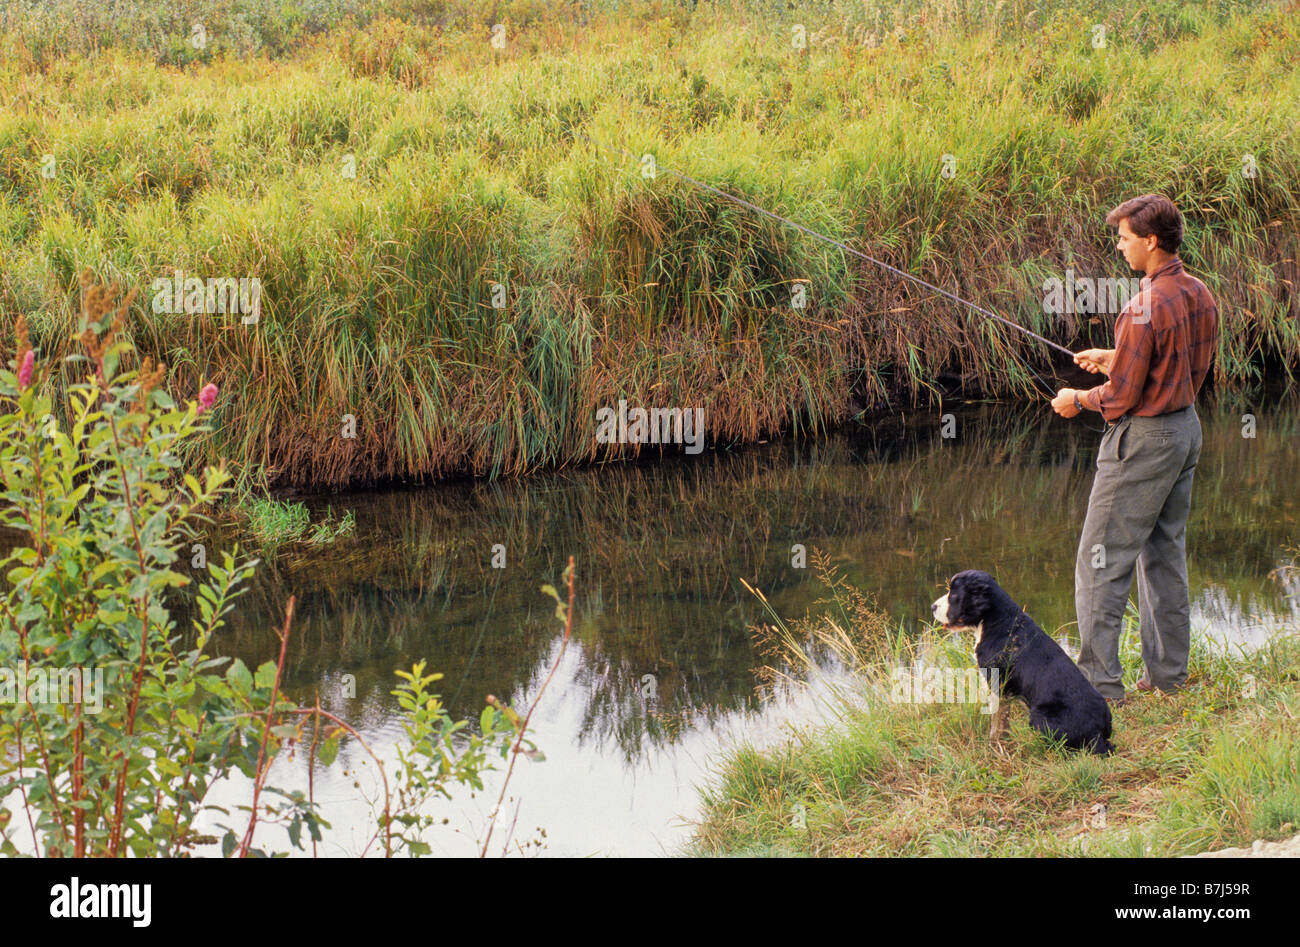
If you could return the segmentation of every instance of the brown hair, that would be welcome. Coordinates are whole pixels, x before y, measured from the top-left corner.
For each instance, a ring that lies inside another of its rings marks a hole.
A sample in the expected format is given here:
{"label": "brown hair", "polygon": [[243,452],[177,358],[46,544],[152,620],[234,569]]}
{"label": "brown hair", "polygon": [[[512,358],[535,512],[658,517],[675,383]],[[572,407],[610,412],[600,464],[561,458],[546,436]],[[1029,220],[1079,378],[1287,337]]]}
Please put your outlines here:
{"label": "brown hair", "polygon": [[1107,224],[1117,226],[1121,220],[1127,218],[1129,227],[1138,237],[1156,236],[1158,248],[1170,253],[1177,253],[1183,239],[1184,228],[1182,215],[1174,203],[1163,195],[1147,194],[1123,202],[1108,213],[1105,219]]}

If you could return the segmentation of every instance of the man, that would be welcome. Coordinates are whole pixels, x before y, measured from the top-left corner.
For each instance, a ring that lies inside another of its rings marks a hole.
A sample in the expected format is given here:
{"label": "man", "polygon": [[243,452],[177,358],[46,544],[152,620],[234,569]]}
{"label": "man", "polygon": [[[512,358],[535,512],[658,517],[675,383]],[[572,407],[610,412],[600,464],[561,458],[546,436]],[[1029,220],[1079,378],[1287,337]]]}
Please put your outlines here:
{"label": "man", "polygon": [[1125,699],[1118,645],[1135,566],[1138,583],[1141,646],[1145,673],[1137,683],[1138,690],[1174,692],[1186,682],[1190,637],[1190,607],[1185,552],[1185,528],[1202,437],[1194,402],[1217,350],[1218,308],[1205,284],[1186,273],[1177,254],[1183,238],[1183,219],[1173,201],[1151,193],[1122,203],[1108,214],[1105,222],[1118,227],[1118,248],[1132,269],[1145,272],[1140,291],[1117,318],[1114,350],[1090,349],[1076,354],[1075,362],[1090,372],[1109,375],[1107,382],[1085,391],[1061,388],[1051,405],[1061,417],[1073,417],[1084,409],[1100,412],[1108,423],[1099,448],[1096,471],[1076,561],[1076,606],[1081,644],[1079,667],[1106,699],[1117,702]]}

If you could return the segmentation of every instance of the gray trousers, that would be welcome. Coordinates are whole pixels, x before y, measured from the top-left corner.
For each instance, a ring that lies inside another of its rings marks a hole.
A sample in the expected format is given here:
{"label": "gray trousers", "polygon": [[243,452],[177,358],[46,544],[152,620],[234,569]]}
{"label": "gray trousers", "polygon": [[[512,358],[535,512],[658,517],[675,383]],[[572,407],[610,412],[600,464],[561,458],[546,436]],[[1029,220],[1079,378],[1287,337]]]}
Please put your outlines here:
{"label": "gray trousers", "polygon": [[1135,568],[1138,582],[1141,648],[1148,679],[1159,689],[1173,691],[1186,681],[1190,638],[1190,605],[1185,554],[1185,528],[1190,506],[1193,478],[1202,443],[1201,425],[1193,405],[1158,417],[1125,417],[1108,427],[1100,443],[1095,476],[1076,560],[1075,597],[1081,648],[1078,666],[1105,698],[1124,697],[1118,644]]}

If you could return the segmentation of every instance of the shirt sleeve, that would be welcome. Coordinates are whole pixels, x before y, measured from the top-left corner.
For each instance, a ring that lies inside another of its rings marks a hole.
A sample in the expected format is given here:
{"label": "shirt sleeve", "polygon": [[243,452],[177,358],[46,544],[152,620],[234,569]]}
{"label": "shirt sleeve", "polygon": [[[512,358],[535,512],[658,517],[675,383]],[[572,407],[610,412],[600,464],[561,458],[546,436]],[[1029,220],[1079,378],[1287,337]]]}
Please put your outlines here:
{"label": "shirt sleeve", "polygon": [[1193,334],[1195,348],[1192,354],[1192,384],[1194,393],[1199,391],[1213,362],[1217,348],[1219,317],[1218,304],[1206,288],[1204,292],[1206,301],[1203,312]]}
{"label": "shirt sleeve", "polygon": [[1107,382],[1086,391],[1079,396],[1084,405],[1101,413],[1109,420],[1119,417],[1139,403],[1146,382],[1153,351],[1153,333],[1149,318],[1141,324],[1134,324],[1131,311],[1126,309],[1117,322],[1115,354]]}

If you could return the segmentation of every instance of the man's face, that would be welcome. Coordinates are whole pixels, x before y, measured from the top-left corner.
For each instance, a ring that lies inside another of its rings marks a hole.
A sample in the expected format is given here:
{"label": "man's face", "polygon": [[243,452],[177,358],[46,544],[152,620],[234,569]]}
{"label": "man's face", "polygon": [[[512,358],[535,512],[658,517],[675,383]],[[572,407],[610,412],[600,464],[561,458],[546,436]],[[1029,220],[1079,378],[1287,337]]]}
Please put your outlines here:
{"label": "man's face", "polygon": [[1137,271],[1145,271],[1147,262],[1156,240],[1155,234],[1144,237],[1138,237],[1129,227],[1128,218],[1123,218],[1118,225],[1117,248],[1123,255],[1131,269]]}

